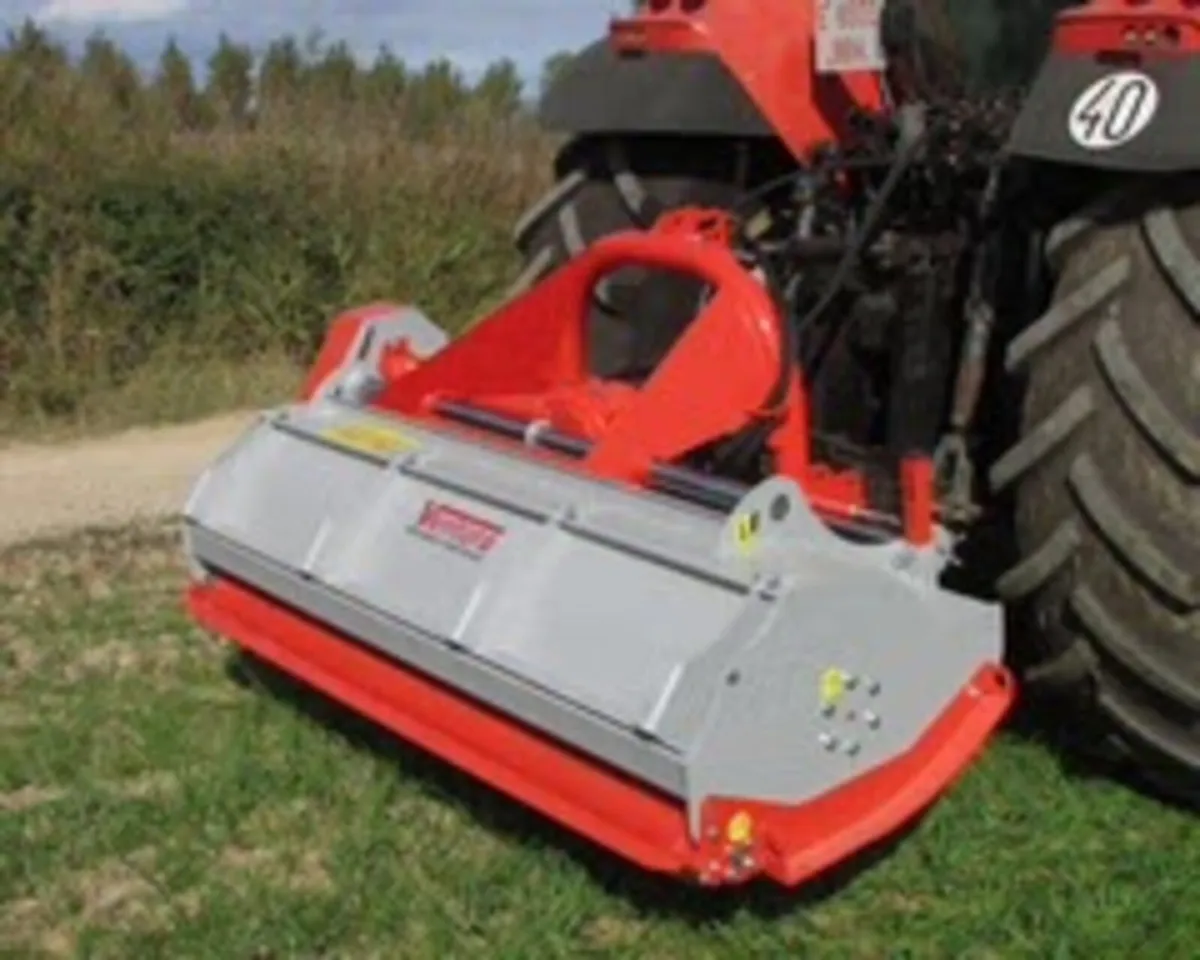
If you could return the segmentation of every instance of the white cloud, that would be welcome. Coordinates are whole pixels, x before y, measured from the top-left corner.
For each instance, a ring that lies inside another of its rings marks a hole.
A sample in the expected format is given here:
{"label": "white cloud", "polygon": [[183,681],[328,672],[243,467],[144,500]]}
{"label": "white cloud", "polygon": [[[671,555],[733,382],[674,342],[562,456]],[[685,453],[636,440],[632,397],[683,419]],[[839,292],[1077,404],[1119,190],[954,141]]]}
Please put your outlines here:
{"label": "white cloud", "polygon": [[48,0],[34,15],[34,19],[47,23],[61,23],[140,22],[169,19],[185,12],[188,7],[188,0]]}

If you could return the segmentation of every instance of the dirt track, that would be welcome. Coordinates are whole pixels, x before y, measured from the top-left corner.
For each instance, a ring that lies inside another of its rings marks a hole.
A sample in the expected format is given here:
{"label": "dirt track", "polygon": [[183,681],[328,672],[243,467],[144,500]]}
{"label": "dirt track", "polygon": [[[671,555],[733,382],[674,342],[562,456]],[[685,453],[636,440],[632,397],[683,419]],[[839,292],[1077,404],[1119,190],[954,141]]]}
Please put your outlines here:
{"label": "dirt track", "polygon": [[238,414],[180,426],[136,430],[104,438],[48,446],[18,445],[0,447],[0,547],[92,526],[115,526],[135,520],[166,517],[180,510],[192,482],[209,459],[250,421],[252,414]]}

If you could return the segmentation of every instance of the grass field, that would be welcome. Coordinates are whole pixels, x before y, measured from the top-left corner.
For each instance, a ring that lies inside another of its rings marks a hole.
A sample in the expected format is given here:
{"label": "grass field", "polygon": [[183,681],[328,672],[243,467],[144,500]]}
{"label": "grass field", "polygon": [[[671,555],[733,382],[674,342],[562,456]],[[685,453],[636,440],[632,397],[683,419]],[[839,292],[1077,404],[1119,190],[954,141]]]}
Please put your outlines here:
{"label": "grass field", "polygon": [[1016,733],[1006,734],[948,798],[889,855],[827,891],[780,895],[769,890],[712,896],[647,879],[541,823],[498,797],[235,658],[189,626],[177,600],[182,573],[172,529],[156,527],[24,547],[0,557],[0,955],[144,958],[423,957],[948,957],[1191,956],[1200,913],[1191,885],[1200,872],[1200,837],[1194,820],[1112,782],[1070,775],[1052,753]]}

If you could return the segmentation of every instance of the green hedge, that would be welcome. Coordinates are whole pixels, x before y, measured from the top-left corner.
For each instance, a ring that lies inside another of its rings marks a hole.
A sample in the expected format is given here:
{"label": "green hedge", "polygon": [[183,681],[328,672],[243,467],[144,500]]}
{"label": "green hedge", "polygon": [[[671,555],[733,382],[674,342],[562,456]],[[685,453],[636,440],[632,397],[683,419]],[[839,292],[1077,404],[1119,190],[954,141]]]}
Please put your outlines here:
{"label": "green hedge", "polygon": [[508,154],[361,138],[358,144],[292,145],[265,134],[241,134],[235,143],[191,143],[152,153],[117,151],[96,157],[87,177],[33,163],[0,165],[0,402],[35,411],[66,414],[90,391],[119,385],[169,344],[178,351],[235,359],[280,349],[304,362],[332,314],[350,304],[379,297],[417,300],[433,318],[453,327],[483,308],[509,283],[516,267],[509,234],[514,219],[540,186],[540,174],[521,175]]}
{"label": "green hedge", "polygon": [[[191,91],[189,78],[140,82],[113,46],[96,41],[82,63],[72,63],[30,26],[0,53],[0,423],[85,417],[95,401],[149,375],[166,382],[205,363],[308,362],[331,316],[350,305],[379,298],[414,301],[450,329],[492,305],[518,271],[510,230],[521,210],[542,190],[551,173],[552,144],[497,91],[501,71],[474,93],[446,68],[432,69],[383,98],[373,73],[348,92],[304,80],[255,112],[222,109],[223,88]],[[447,105],[436,124],[428,122],[437,91]]]}

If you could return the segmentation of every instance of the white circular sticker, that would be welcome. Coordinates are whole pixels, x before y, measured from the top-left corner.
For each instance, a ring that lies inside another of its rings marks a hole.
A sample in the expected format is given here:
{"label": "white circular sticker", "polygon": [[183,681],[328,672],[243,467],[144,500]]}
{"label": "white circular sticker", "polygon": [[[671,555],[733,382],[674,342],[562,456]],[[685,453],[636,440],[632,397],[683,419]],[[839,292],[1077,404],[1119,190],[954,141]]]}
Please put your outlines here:
{"label": "white circular sticker", "polygon": [[1140,71],[1123,71],[1109,74],[1090,85],[1075,101],[1071,108],[1068,125],[1070,137],[1079,145],[1090,150],[1102,150],[1114,148],[1128,142],[1143,132],[1157,112],[1160,100],[1159,90],[1151,78]]}

